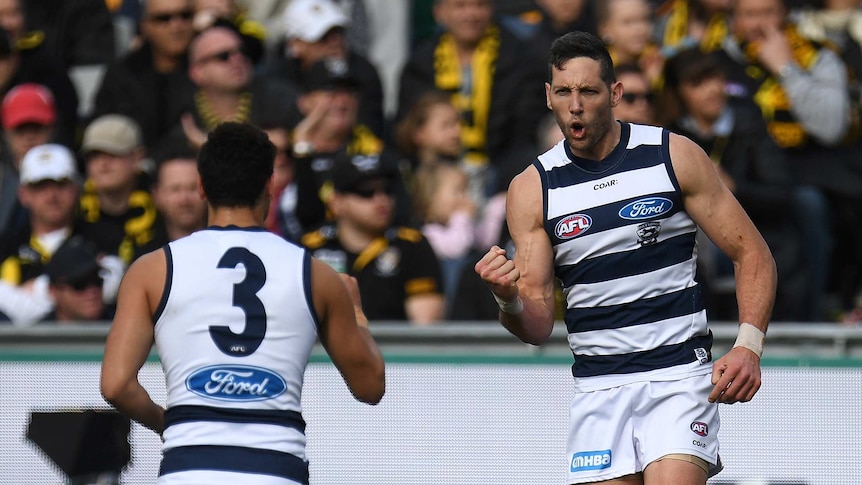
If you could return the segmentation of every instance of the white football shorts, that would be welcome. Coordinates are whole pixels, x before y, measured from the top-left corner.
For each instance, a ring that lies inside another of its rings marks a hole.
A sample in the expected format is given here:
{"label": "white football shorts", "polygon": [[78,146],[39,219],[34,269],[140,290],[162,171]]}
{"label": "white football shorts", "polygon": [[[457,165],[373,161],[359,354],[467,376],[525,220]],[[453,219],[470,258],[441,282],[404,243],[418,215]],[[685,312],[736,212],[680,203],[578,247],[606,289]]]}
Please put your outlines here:
{"label": "white football shorts", "polygon": [[718,434],[720,423],[718,405],[707,401],[712,388],[710,373],[672,381],[639,382],[612,388],[576,394],[571,404],[567,458],[567,484],[601,481],[641,472],[652,462],[669,454],[686,454],[702,458],[711,465],[710,476],[720,471]]}

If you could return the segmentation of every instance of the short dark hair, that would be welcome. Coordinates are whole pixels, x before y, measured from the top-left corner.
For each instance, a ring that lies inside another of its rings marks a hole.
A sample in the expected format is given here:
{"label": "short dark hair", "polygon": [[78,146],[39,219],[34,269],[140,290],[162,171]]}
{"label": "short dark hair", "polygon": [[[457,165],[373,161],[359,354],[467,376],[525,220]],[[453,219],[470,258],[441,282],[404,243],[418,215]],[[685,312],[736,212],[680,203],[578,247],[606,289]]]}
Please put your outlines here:
{"label": "short dark hair", "polygon": [[152,158],[155,166],[153,173],[152,181],[153,185],[158,185],[162,178],[161,170],[164,165],[171,161],[180,159],[196,161],[197,157],[197,152],[191,148],[188,144],[177,140],[170,140],[170,142],[164,143],[158,146],[154,149]]}
{"label": "short dark hair", "polygon": [[553,68],[561,69],[563,64],[568,60],[580,57],[586,57],[598,61],[600,65],[600,77],[609,86],[616,81],[613,62],[607,49],[602,41],[592,34],[581,31],[573,31],[559,37],[552,43],[548,61],[548,81],[552,80]]}
{"label": "short dark hair", "polygon": [[214,207],[255,207],[263,194],[266,183],[272,175],[276,149],[263,131],[247,123],[226,122],[220,124],[209,133],[206,141],[201,148],[198,158],[198,167],[204,192],[210,205]]}

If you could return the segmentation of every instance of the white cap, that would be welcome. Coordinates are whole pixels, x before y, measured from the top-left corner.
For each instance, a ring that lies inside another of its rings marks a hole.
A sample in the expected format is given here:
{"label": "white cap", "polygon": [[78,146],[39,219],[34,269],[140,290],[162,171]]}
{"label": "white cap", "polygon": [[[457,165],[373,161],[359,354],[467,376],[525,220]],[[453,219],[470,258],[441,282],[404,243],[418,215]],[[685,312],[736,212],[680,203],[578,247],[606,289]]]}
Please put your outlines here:
{"label": "white cap", "polygon": [[21,162],[20,179],[20,185],[31,184],[46,180],[52,180],[56,181],[69,180],[77,181],[78,176],[74,154],[63,145],[55,144],[44,144],[32,148],[25,155]]}
{"label": "white cap", "polygon": [[335,27],[346,27],[349,23],[349,19],[344,13],[339,6],[330,0],[291,0],[283,12],[283,20],[288,38],[297,38],[306,42],[316,42],[322,39],[325,34]]}

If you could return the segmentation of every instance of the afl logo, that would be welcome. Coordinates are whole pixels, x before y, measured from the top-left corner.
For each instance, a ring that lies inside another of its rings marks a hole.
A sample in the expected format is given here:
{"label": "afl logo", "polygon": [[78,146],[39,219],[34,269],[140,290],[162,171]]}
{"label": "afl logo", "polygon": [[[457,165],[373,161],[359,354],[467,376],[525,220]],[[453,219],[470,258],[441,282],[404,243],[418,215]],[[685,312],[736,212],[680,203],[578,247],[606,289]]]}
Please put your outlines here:
{"label": "afl logo", "polygon": [[698,435],[704,437],[708,435],[708,424],[701,422],[693,422],[690,427],[693,432]]}
{"label": "afl logo", "polygon": [[588,215],[580,214],[576,214],[567,217],[561,220],[556,224],[555,231],[556,236],[561,239],[570,239],[578,236],[584,233],[591,227],[592,221]]}
{"label": "afl logo", "polygon": [[626,205],[619,212],[619,216],[624,219],[631,220],[637,220],[653,218],[666,213],[672,209],[673,203],[669,199],[661,197],[651,197],[637,200]]}

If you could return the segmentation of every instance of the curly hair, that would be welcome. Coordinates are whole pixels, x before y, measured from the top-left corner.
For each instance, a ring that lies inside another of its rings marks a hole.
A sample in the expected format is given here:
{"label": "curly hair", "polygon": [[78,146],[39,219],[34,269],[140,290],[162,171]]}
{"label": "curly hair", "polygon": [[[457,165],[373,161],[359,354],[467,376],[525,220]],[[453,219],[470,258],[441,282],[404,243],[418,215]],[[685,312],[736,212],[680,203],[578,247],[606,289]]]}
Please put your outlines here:
{"label": "curly hair", "polygon": [[266,133],[247,123],[226,122],[220,124],[208,134],[207,140],[201,148],[198,158],[198,167],[204,192],[210,205],[214,207],[254,207],[260,200],[264,192],[266,183],[272,175],[276,148],[270,141]]}

